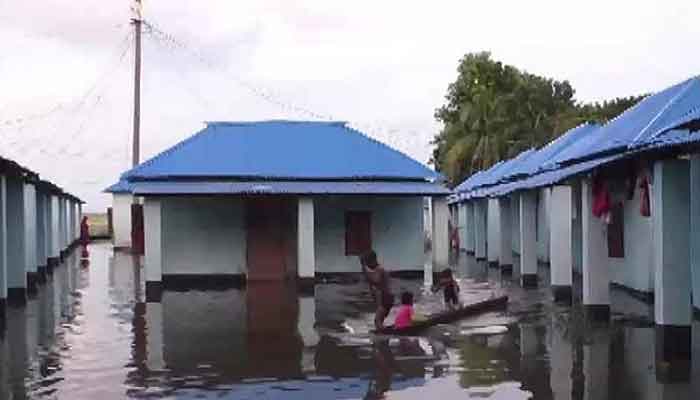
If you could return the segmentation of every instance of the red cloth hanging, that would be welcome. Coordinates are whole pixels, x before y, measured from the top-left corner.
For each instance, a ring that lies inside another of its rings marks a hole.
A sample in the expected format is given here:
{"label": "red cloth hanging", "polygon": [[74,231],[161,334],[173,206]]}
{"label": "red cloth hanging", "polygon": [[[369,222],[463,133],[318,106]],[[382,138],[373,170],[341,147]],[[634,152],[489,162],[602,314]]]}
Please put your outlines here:
{"label": "red cloth hanging", "polygon": [[610,212],[611,206],[611,198],[610,193],[604,181],[598,176],[595,176],[593,180],[592,190],[593,198],[592,212],[594,216],[599,218],[606,214]]}
{"label": "red cloth hanging", "polygon": [[640,180],[639,186],[640,188],[640,214],[645,217],[651,217],[650,207],[649,186],[649,179],[647,175],[644,175]]}

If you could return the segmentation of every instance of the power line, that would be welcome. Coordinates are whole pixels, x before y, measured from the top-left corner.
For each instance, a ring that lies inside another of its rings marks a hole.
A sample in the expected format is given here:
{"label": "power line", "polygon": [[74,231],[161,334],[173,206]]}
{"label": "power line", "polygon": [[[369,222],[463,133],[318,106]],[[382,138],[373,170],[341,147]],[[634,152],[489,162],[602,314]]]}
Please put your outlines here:
{"label": "power line", "polygon": [[[146,33],[160,44],[172,50],[178,49],[186,51],[197,60],[212,70],[224,73],[231,77],[235,83],[253,95],[290,113],[314,119],[335,121],[347,119],[336,117],[327,113],[323,113],[283,100],[270,89],[260,87],[244,80],[228,71],[218,68],[216,64],[205,57],[199,51],[173,35],[165,31],[149,20],[143,22],[146,29]],[[384,140],[394,147],[407,147],[400,144],[412,136],[414,140],[420,136],[416,130],[407,130],[388,127],[380,123],[374,123],[360,122],[356,120],[348,120],[350,125],[361,131],[368,132],[382,133]]]}
{"label": "power line", "polygon": [[[75,105],[71,107],[70,104],[72,101],[58,103],[46,111],[34,114],[7,119],[0,121],[0,129],[5,128],[17,128],[28,124],[35,121],[47,118],[61,111],[66,110],[76,109],[82,106],[90,95],[95,91],[101,81],[108,77],[110,70],[107,70],[96,79],[90,87],[78,97]],[[115,53],[120,55],[117,64],[122,61],[124,54],[131,45],[131,40],[132,32],[128,32],[117,44]]]}

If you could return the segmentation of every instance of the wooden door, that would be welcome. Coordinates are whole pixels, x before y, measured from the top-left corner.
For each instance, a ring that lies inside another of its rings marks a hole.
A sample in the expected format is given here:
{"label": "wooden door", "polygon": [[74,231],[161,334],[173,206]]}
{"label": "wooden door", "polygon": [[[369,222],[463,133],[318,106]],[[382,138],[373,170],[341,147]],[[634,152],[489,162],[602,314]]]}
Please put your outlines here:
{"label": "wooden door", "polygon": [[255,197],[247,200],[247,256],[248,280],[281,280],[285,278],[287,269],[287,257],[286,234],[288,230],[288,201],[278,197]]}
{"label": "wooden door", "polygon": [[145,244],[144,241],[144,227],[143,204],[132,204],[131,209],[132,230],[131,234],[132,244],[132,253],[139,255],[144,255]]}

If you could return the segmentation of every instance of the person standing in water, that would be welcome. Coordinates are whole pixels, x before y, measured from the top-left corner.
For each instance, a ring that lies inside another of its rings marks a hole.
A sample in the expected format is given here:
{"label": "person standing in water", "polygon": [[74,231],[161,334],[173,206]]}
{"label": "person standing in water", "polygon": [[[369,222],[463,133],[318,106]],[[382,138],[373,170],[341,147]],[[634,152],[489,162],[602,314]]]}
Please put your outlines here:
{"label": "person standing in water", "polygon": [[394,298],[390,288],[390,280],[388,272],[378,263],[375,251],[369,251],[360,257],[360,262],[362,266],[363,272],[368,282],[371,293],[375,301],[377,307],[374,321],[375,325],[375,329],[379,329],[383,328],[383,323],[394,303]]}

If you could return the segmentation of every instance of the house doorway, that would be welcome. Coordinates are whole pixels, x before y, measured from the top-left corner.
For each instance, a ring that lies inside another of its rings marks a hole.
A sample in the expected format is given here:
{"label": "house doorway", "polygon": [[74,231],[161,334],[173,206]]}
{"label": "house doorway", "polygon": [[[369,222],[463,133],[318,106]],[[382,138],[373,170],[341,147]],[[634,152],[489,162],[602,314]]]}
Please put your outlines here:
{"label": "house doorway", "polygon": [[295,220],[293,211],[292,202],[289,198],[269,196],[250,197],[246,203],[247,252],[248,280],[258,281],[265,280],[282,280],[293,274],[296,268],[296,249]]}

